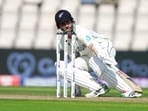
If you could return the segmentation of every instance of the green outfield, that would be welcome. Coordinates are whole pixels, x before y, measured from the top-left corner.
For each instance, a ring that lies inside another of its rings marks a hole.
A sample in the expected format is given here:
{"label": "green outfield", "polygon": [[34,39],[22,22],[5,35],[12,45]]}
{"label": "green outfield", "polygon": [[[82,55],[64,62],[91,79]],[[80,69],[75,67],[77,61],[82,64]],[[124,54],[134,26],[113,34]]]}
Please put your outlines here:
{"label": "green outfield", "polygon": [[[124,98],[120,97],[120,93],[118,92],[114,89],[110,89],[109,93],[100,97],[94,98],[77,97],[72,99],[70,97],[66,98],[61,98],[57,99],[55,95],[56,93],[56,89],[51,87],[0,87],[0,111],[135,111],[133,110],[140,111],[147,111],[148,109],[148,89],[143,89],[143,96],[139,98]],[[84,92],[85,93],[89,91],[82,89],[82,96],[84,96]]]}

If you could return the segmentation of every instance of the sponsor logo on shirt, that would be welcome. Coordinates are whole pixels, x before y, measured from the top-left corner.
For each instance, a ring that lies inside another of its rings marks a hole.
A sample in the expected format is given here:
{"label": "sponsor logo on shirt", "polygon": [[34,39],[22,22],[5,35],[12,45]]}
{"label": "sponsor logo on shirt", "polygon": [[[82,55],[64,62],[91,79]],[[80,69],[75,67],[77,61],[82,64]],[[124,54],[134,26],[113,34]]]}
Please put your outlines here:
{"label": "sponsor logo on shirt", "polygon": [[87,35],[86,37],[86,41],[89,42],[91,39],[91,37]]}

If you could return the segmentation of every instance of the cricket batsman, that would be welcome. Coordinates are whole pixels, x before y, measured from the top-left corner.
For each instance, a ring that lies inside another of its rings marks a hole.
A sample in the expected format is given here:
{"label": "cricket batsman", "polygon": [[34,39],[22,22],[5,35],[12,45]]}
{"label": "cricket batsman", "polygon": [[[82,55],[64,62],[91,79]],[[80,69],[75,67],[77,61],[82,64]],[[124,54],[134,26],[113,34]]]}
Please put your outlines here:
{"label": "cricket batsman", "polygon": [[[76,43],[75,41],[76,52],[80,55],[76,57],[75,62],[75,79],[76,85],[86,88],[90,90],[90,93],[84,95],[88,98],[97,97],[108,92],[110,90],[109,89],[105,84],[101,84],[95,81],[91,75],[90,73],[91,71],[95,72],[98,77],[105,81],[111,86],[115,88],[119,91],[121,92],[121,96],[129,98],[139,97],[142,96],[142,89],[126,74],[116,67],[117,63],[115,59],[116,51],[112,44],[112,42],[105,36],[101,34],[99,34],[93,31],[75,24],[75,23],[74,19],[69,11],[65,10],[58,10],[56,14],[55,15],[55,20],[57,28],[57,31],[64,34],[64,33],[68,33],[68,43],[70,46],[71,42],[72,33],[76,33]],[[71,61],[68,65],[68,73],[66,76],[69,81],[71,81]],[[61,65],[62,63],[63,68],[61,68],[61,76],[65,75],[64,74],[64,61],[60,61]],[[63,45],[64,39],[64,35],[60,42],[61,48],[65,47]],[[69,47],[68,51],[71,51],[70,47]]]}

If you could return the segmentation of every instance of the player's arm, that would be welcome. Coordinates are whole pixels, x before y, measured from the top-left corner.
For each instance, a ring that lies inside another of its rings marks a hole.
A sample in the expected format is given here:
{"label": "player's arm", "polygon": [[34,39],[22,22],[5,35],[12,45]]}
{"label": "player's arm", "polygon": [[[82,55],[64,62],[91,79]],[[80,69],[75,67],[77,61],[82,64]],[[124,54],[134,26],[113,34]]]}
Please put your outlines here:
{"label": "player's arm", "polygon": [[88,46],[95,54],[97,56],[100,58],[104,58],[100,55],[102,55],[101,52],[102,54],[101,50],[102,50],[98,43],[94,40],[92,41],[91,42]]}
{"label": "player's arm", "polygon": [[87,44],[88,48],[90,48],[94,54],[100,58],[104,58],[100,55],[102,55],[101,52],[102,54],[102,50],[97,41],[90,35],[86,35],[85,38],[85,43]]}

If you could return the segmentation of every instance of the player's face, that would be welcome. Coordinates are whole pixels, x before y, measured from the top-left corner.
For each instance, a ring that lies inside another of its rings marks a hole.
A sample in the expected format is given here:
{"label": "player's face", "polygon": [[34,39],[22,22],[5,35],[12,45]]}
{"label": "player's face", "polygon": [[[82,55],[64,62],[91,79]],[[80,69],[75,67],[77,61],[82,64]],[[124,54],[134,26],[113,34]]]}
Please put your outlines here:
{"label": "player's face", "polygon": [[68,21],[64,22],[60,24],[59,25],[60,29],[65,32],[71,32],[72,30],[72,22],[71,21]]}

